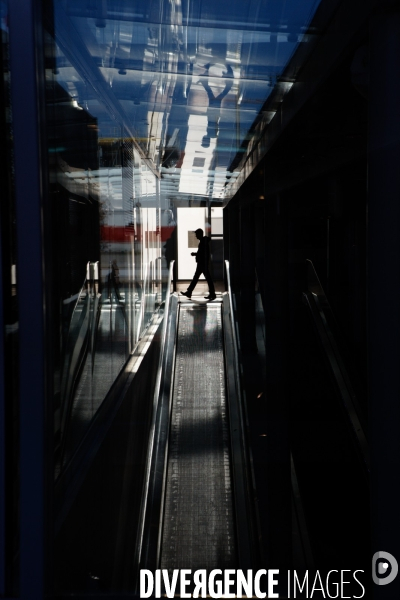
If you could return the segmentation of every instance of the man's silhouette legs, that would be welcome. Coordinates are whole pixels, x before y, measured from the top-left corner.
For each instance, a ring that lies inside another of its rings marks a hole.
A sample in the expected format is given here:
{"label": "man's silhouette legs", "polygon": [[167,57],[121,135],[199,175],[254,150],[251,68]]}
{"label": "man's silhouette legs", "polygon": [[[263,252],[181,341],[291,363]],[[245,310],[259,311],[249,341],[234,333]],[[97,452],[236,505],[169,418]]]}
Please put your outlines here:
{"label": "man's silhouette legs", "polygon": [[216,297],[214,284],[208,269],[207,269],[203,271],[203,273],[206,279],[209,289],[209,294],[207,298],[207,299],[211,300],[215,298]]}
{"label": "man's silhouette legs", "polygon": [[210,274],[208,268],[203,267],[198,265],[192,280],[187,290],[182,294],[188,296],[186,297],[191,297],[193,291],[198,282],[200,275],[204,273],[209,289],[209,299],[213,299],[216,297],[215,292],[215,288]]}

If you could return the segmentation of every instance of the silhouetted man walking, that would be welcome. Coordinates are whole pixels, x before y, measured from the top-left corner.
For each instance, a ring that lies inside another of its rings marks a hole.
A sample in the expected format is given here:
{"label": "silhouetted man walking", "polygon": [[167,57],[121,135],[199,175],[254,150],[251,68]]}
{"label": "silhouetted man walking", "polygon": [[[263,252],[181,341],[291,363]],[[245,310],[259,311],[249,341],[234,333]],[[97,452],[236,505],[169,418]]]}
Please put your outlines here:
{"label": "silhouetted man walking", "polygon": [[200,228],[195,231],[196,238],[200,240],[197,252],[192,252],[191,255],[196,257],[197,267],[193,278],[186,292],[181,292],[181,294],[189,298],[191,298],[192,293],[198,281],[201,274],[204,274],[209,288],[209,295],[204,298],[211,301],[215,299],[216,297],[214,285],[209,271],[210,249],[210,238],[204,235],[204,231]]}

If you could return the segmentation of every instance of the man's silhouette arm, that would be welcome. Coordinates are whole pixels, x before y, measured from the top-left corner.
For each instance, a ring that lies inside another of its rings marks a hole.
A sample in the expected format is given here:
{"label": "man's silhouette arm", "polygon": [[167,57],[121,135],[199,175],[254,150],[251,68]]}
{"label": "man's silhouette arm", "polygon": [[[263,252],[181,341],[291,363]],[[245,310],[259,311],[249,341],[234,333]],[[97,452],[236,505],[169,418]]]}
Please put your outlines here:
{"label": "man's silhouette arm", "polygon": [[[202,84],[206,92],[209,99],[209,104],[212,105],[220,104],[222,100],[229,92],[233,84],[233,71],[231,66],[227,64],[227,71],[223,78],[229,78],[225,85],[224,89],[219,95],[215,96],[212,90],[207,81],[200,80]],[[204,75],[206,75],[211,65],[208,64],[204,66],[206,70]]]}

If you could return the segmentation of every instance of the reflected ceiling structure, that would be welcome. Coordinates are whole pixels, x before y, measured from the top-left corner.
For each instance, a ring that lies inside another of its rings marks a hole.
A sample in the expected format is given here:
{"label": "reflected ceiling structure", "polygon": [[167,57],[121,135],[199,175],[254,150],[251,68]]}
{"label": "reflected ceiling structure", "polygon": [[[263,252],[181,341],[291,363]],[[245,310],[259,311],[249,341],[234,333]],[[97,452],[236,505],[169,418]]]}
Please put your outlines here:
{"label": "reflected ceiling structure", "polygon": [[[159,174],[161,198],[185,205],[205,198],[219,204],[225,200],[227,182],[238,176],[233,167],[253,124],[274,88],[280,85],[285,92],[293,82],[281,80],[284,69],[299,44],[304,41],[308,26],[320,0],[95,0],[54,0],[54,17],[57,34],[56,78],[78,104],[98,118],[100,139],[114,138],[115,130],[110,114],[117,114],[128,135],[135,139],[137,147],[152,169]],[[273,113],[262,117],[267,125]]]}

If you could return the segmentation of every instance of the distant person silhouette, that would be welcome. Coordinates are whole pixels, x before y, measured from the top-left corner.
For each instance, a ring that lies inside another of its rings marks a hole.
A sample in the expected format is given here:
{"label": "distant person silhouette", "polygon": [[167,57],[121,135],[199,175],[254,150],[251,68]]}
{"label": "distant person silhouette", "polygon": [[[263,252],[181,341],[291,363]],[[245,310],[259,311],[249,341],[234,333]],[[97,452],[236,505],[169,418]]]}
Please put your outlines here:
{"label": "distant person silhouette", "polygon": [[210,238],[204,235],[204,231],[200,228],[195,231],[196,238],[200,241],[197,252],[192,252],[191,255],[196,257],[197,267],[193,278],[188,288],[185,292],[179,292],[183,295],[190,299],[193,291],[198,281],[201,274],[204,274],[209,288],[209,295],[204,298],[212,302],[216,297],[214,285],[209,271],[210,249]]}
{"label": "distant person silhouette", "polygon": [[108,275],[108,297],[111,302],[112,298],[112,290],[114,290],[118,302],[121,302],[121,296],[119,288],[120,285],[119,270],[116,260],[113,260],[111,264],[111,269]]}

